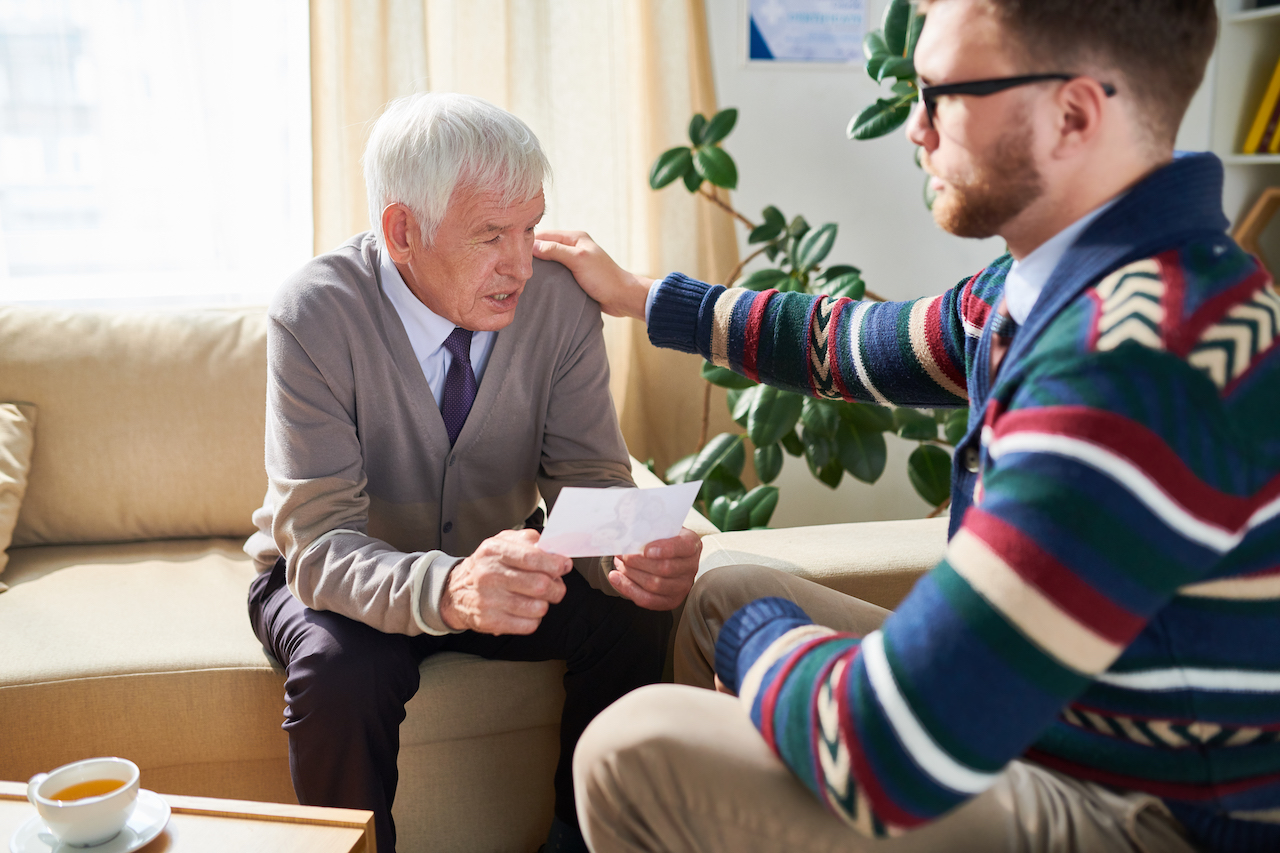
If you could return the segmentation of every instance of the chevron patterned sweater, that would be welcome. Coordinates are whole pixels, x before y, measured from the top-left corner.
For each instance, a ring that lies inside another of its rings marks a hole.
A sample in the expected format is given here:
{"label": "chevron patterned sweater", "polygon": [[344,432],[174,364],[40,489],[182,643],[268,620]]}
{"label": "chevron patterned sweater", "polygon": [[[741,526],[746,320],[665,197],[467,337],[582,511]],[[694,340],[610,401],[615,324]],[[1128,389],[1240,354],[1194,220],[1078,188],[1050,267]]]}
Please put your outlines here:
{"label": "chevron patterned sweater", "polygon": [[1008,762],[1020,756],[1073,776],[1161,796],[1201,845],[1220,850],[1280,849],[1280,296],[1262,267],[1221,232],[1220,163],[1208,155],[1177,161],[1140,185],[1086,231],[1060,264],[993,381],[989,382],[987,317],[1001,298],[1008,256],[940,296],[887,305],[709,286],[673,273],[654,295],[650,338],[772,384],[818,396],[917,406],[971,405],[969,446],[977,450],[979,472],[942,562],[924,578],[880,630],[860,639],[816,626],[792,602],[767,598],[740,609],[720,633],[716,665],[772,748],[832,811],[865,835],[893,835],[931,821],[988,788]]}

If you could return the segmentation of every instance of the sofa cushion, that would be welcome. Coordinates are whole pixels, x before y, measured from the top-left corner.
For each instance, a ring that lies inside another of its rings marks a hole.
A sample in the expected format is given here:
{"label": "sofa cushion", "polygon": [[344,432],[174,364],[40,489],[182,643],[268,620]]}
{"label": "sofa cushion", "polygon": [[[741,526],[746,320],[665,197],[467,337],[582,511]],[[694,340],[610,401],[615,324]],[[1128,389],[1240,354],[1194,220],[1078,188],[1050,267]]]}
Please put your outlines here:
{"label": "sofa cushion", "polygon": [[266,487],[263,459],[265,412],[265,309],[166,313],[118,313],[3,307],[0,318],[0,399],[34,403],[40,410],[40,439],[35,446],[27,491],[14,533],[14,545],[131,541],[164,538],[249,535],[252,511],[261,503]]}
{"label": "sofa cushion", "polygon": [[[5,403],[0,405],[0,575],[4,570],[8,561],[7,552],[26,489],[34,439],[35,407],[21,404]],[[0,582],[0,593],[8,587]]]}
{"label": "sofa cushion", "polygon": [[[288,797],[287,742],[283,731],[283,674],[254,638],[247,616],[247,588],[256,571],[237,540],[208,539],[105,546],[49,546],[14,549],[7,579],[11,587],[0,599],[0,719],[8,721],[0,745],[0,778],[21,779],[59,764],[96,754],[121,754],[144,769],[144,783],[169,792],[216,796]],[[532,664],[483,660],[468,655],[442,654],[423,662],[421,690],[411,703],[401,730],[404,749],[455,742],[465,756],[468,742],[496,734],[557,726],[563,699],[563,663]],[[233,767],[259,767],[275,776],[266,780],[235,779]]]}
{"label": "sofa cushion", "polygon": [[804,527],[720,533],[704,537],[699,575],[724,565],[756,564],[791,573],[860,599],[893,610],[921,576],[941,560],[946,550],[948,519],[941,518],[808,526]]}

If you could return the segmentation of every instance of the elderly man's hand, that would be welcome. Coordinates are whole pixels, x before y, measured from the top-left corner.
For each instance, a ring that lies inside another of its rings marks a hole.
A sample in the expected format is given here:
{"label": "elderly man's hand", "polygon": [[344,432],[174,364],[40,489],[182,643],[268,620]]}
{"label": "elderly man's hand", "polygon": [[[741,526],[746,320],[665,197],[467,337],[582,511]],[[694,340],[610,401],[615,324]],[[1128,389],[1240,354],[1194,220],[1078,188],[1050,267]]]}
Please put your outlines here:
{"label": "elderly man's hand", "polygon": [[645,305],[649,289],[654,281],[623,270],[586,232],[546,230],[536,233],[534,255],[540,259],[558,262],[569,268],[582,289],[598,303],[604,312],[613,316],[645,320]]}
{"label": "elderly man's hand", "polygon": [[609,575],[610,582],[620,593],[640,606],[652,610],[672,610],[682,602],[691,588],[698,569],[702,544],[699,536],[685,527],[676,537],[652,542],[646,545],[644,554],[620,556],[614,558],[615,569]]}
{"label": "elderly man's hand", "polygon": [[562,576],[573,569],[573,561],[566,557],[547,553],[536,548],[540,536],[535,530],[503,531],[481,543],[474,553],[451,570],[441,601],[441,616],[446,625],[455,630],[465,629],[495,635],[511,634],[526,635],[535,631],[550,605],[561,601],[566,591]]}

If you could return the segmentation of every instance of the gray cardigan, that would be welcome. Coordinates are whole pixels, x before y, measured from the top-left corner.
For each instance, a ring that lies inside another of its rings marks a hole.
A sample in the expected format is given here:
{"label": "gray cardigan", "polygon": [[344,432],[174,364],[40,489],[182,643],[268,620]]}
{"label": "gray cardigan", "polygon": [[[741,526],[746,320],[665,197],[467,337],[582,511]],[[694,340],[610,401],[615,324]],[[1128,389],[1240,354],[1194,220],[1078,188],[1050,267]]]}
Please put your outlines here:
{"label": "gray cardigan", "polygon": [[[438,608],[448,571],[485,539],[505,529],[521,527],[536,510],[540,493],[550,507],[563,486],[632,487],[628,457],[612,403],[600,311],[563,266],[536,260],[512,323],[499,333],[470,414],[452,450],[439,411],[397,313],[379,285],[379,246],[370,232],[310,261],[281,287],[269,310],[266,440],[267,496],[253,517],[258,530],[244,546],[263,572],[285,556],[289,589],[307,607],[337,612],[388,633],[448,633]],[[579,561],[579,570],[601,586],[600,560]]]}

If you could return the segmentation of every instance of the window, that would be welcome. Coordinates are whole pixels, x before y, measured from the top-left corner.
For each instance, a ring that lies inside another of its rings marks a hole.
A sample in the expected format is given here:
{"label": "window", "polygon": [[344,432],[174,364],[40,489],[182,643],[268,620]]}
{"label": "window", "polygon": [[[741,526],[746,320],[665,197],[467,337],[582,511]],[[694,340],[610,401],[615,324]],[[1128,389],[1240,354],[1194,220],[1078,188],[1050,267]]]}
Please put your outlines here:
{"label": "window", "polygon": [[306,0],[0,0],[0,301],[135,304],[263,303],[284,277],[312,255],[308,24]]}

